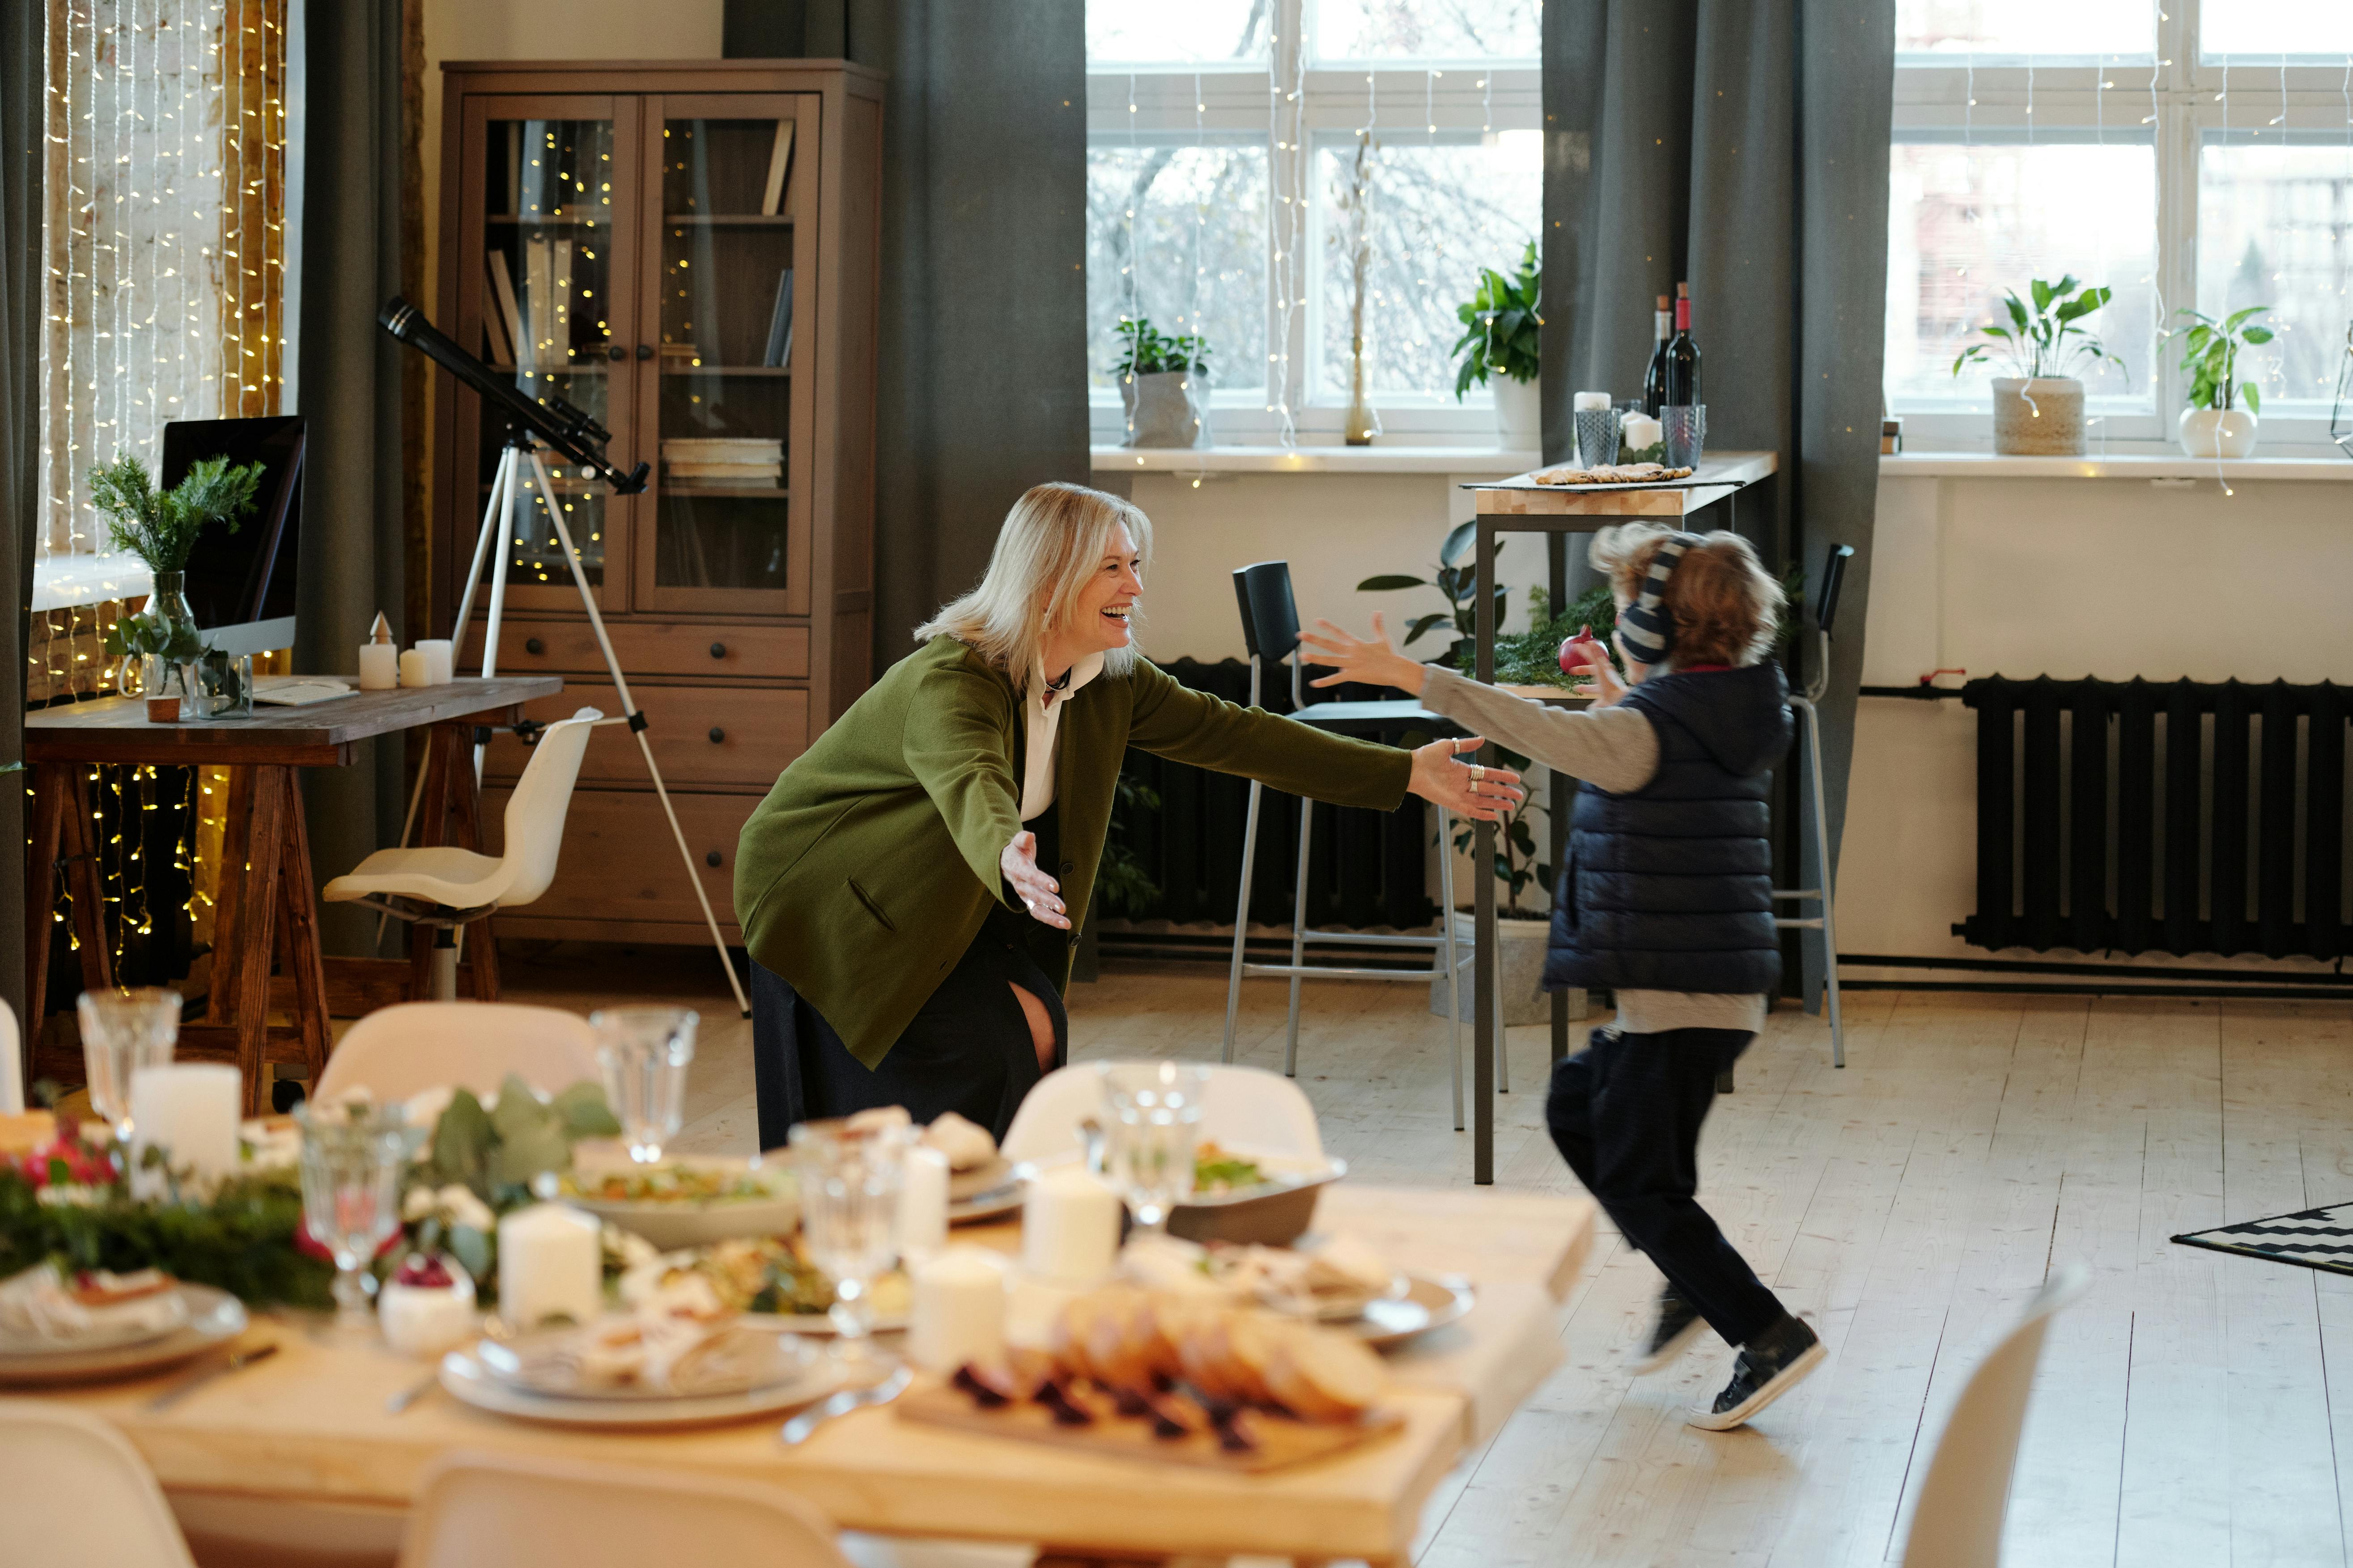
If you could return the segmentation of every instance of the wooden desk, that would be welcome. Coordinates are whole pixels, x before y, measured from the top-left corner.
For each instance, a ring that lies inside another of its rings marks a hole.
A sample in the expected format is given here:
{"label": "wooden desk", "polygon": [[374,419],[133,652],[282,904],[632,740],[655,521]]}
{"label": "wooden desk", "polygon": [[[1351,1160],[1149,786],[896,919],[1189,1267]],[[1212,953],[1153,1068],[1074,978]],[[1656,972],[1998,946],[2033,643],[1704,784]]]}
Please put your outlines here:
{"label": "wooden desk", "polygon": [[565,1431],[479,1414],[437,1391],[397,1416],[385,1411],[385,1399],[414,1383],[424,1370],[376,1345],[348,1346],[312,1337],[300,1321],[264,1321],[254,1332],[277,1338],[280,1352],[156,1413],[145,1407],[161,1378],[36,1396],[73,1403],[118,1426],[176,1498],[324,1502],[405,1510],[427,1465],[451,1449],[547,1455],[744,1476],[786,1486],[846,1530],[1034,1542],[1066,1551],[1156,1557],[1252,1552],[1310,1560],[1404,1561],[1429,1499],[1452,1466],[1518,1405],[1557,1360],[1557,1300],[1585,1257],[1595,1211],[1586,1199],[1342,1185],[1327,1192],[1319,1223],[1360,1229],[1410,1267],[1463,1271],[1488,1293],[1472,1316],[1396,1360],[1398,1387],[1388,1401],[1408,1417],[1399,1435],[1349,1455],[1261,1477],[1138,1465],[902,1423],[886,1407],[844,1417],[794,1450],[778,1444],[775,1418],[702,1431],[639,1434]]}
{"label": "wooden desk", "polygon": [[[178,1054],[184,1059],[234,1060],[244,1074],[247,1114],[262,1112],[267,1062],[298,1064],[316,1077],[331,1041],[306,819],[294,769],[350,765],[363,740],[429,726],[418,843],[481,847],[480,800],[470,756],[475,725],[512,723],[527,701],[561,691],[554,676],[464,679],[432,688],[364,692],[301,708],[260,708],[248,719],[151,724],[140,700],[114,698],[40,710],[25,720],[25,755],[34,778],[26,910],[29,994],[28,1036],[37,1036],[43,1014],[52,929],[53,866],[66,873],[86,988],[101,990],[113,984],[88,783],[92,763],[227,766],[230,772],[207,1021],[182,1027]],[[267,1023],[271,962],[281,946],[293,984],[295,1023],[274,1030]],[[487,921],[477,927],[474,954],[478,988],[496,995],[495,955]],[[412,973],[422,973],[427,950],[412,932]]]}
{"label": "wooden desk", "polygon": [[[1778,474],[1778,455],[1771,452],[1727,452],[1704,459],[1690,479],[1658,487],[1623,486],[1573,488],[1537,484],[1535,470],[1502,480],[1468,486],[1474,493],[1476,517],[1475,679],[1493,683],[1494,671],[1493,544],[1499,532],[1536,532],[1549,535],[1550,590],[1556,613],[1567,606],[1566,536],[1592,532],[1617,522],[1651,519],[1677,522],[1721,500],[1727,508],[1724,526],[1732,528],[1738,493]],[[1493,1183],[1494,1065],[1502,1052],[1474,1049],[1474,1181],[1481,1185]],[[1474,1039],[1501,1038],[1495,964],[1483,958],[1474,968]],[[1496,952],[1493,878],[1474,879],[1474,947],[1481,956]],[[1553,865],[1561,867],[1574,783],[1554,771],[1549,805]],[[1553,1059],[1558,1061],[1567,1048],[1566,995],[1553,994]],[[1494,824],[1478,824],[1472,864],[1484,867],[1493,863]],[[1492,745],[1480,752],[1482,763],[1496,763]]]}

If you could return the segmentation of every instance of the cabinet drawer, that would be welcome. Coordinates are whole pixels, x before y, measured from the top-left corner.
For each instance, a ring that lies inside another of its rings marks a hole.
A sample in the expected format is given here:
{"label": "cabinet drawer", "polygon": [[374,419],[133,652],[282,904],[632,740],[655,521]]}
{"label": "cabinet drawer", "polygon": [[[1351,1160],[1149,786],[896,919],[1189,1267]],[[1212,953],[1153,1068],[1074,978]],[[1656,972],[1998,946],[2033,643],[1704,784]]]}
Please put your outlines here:
{"label": "cabinet drawer", "polygon": [[[806,678],[809,671],[809,632],[807,626],[762,624],[664,623],[623,621],[606,624],[625,676]],[[502,625],[499,667],[501,673],[598,672],[607,667],[586,618],[551,620],[510,620]],[[480,671],[486,622],[477,616],[458,663],[461,672]]]}
{"label": "cabinet drawer", "polygon": [[[699,928],[702,918],[658,797],[651,793],[577,789],[570,801],[556,876],[541,900],[513,911],[518,920],[586,920],[619,922],[681,922]],[[729,939],[741,941],[733,918],[733,880],[739,832],[760,798],[673,792],[670,798],[688,844],[694,868]],[[501,851],[508,790],[485,792],[486,825],[493,854]]]}
{"label": "cabinet drawer", "polygon": [[[766,786],[807,746],[809,714],[808,694],[805,689],[691,687],[635,684],[630,689],[646,714],[652,752],[670,788],[712,785]],[[637,742],[625,725],[600,728],[591,736],[579,777],[582,784],[650,785]],[[529,717],[545,722],[567,717],[584,707],[595,707],[610,718],[623,712],[614,688],[604,684],[568,684],[563,693],[528,704]],[[528,751],[510,733],[494,736],[485,760],[485,777],[512,781],[528,762]]]}

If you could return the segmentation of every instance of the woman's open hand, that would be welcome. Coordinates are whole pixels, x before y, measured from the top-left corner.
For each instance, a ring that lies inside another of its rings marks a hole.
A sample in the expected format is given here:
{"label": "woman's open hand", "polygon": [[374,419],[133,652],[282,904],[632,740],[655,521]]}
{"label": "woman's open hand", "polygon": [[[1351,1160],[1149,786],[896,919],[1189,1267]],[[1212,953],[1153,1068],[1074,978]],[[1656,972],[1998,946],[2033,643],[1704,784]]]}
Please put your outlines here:
{"label": "woman's open hand", "polygon": [[1438,804],[1457,816],[1481,821],[1497,821],[1500,811],[1515,805],[1525,798],[1525,791],[1519,787],[1519,774],[1512,770],[1458,763],[1456,752],[1474,751],[1484,742],[1479,736],[1437,741],[1413,751],[1409,792]]}
{"label": "woman's open hand", "polygon": [[1331,667],[1335,672],[1310,683],[1320,688],[1353,681],[1399,688],[1415,696],[1420,693],[1426,679],[1424,666],[1395,651],[1388,639],[1382,616],[1377,612],[1372,618],[1372,637],[1362,640],[1327,620],[1319,619],[1316,624],[1321,632],[1302,632],[1301,642],[1317,651],[1312,656],[1302,653],[1303,661],[1314,667]]}
{"label": "woman's open hand", "polygon": [[1026,830],[1016,835],[1000,855],[1000,869],[1034,919],[1055,929],[1067,930],[1071,926],[1059,896],[1059,883],[1037,866],[1037,835]]}

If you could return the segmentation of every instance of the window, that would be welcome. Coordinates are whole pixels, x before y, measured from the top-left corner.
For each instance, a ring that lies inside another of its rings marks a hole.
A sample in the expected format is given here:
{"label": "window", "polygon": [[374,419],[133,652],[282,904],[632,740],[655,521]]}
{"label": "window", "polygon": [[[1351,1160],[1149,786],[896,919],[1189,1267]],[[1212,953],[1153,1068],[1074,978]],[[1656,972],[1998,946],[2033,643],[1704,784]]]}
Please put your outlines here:
{"label": "window", "polygon": [[1907,446],[1963,450],[1989,446],[1987,371],[1949,372],[1955,354],[1998,314],[2002,290],[2067,274],[2115,290],[2109,304],[2088,321],[2124,364],[2085,373],[2095,448],[2155,450],[2169,441],[2185,396],[2178,344],[2164,338],[2186,307],[2214,314],[2265,304],[2276,339],[2246,353],[2242,374],[2262,389],[2266,453],[2329,452],[2324,429],[2353,313],[2353,5],[2337,0],[1899,0],[1884,378],[1892,409],[1906,416]]}
{"label": "window", "polygon": [[1360,216],[1367,239],[1360,310],[1366,386],[1389,433],[1477,446],[1492,440],[1493,402],[1482,389],[1455,400],[1452,345],[1462,331],[1456,314],[1483,266],[1509,271],[1540,226],[1539,0],[1203,0],[1179,8],[1155,0],[1092,0],[1088,7],[1089,121],[1087,292],[1089,379],[1099,439],[1117,438],[1117,324],[1142,315],[1164,333],[1198,333],[1208,342],[1215,437],[1223,445],[1336,439],[1350,394],[1360,298],[1351,240]]}

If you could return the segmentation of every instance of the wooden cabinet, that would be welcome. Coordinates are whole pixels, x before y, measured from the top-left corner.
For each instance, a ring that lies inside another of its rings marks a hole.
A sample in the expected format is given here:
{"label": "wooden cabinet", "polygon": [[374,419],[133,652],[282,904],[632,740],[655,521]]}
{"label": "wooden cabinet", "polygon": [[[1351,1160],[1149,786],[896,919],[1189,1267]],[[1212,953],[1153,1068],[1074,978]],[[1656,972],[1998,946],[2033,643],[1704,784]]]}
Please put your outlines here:
{"label": "wooden cabinet", "polygon": [[[650,465],[645,491],[620,497],[550,462],[548,496],[528,482],[509,552],[496,669],[564,675],[568,687],[538,718],[621,709],[546,510],[559,506],[696,860],[727,930],[735,833],[776,774],[870,683],[881,79],[853,65],[735,61],[617,65],[508,62],[446,66],[437,324],[542,403],[565,402],[611,434],[607,454],[618,469]],[[512,935],[704,941],[692,891],[633,736],[619,727],[597,732],[579,777],[557,882],[539,903],[499,921]],[[462,632],[452,626],[480,530],[507,428],[479,397],[444,378],[436,384],[432,601],[437,629],[460,637],[463,672],[483,668],[488,588]],[[493,824],[528,753],[501,735],[485,758]]]}

